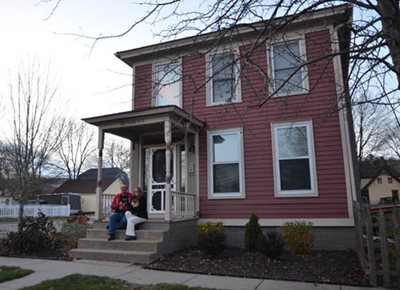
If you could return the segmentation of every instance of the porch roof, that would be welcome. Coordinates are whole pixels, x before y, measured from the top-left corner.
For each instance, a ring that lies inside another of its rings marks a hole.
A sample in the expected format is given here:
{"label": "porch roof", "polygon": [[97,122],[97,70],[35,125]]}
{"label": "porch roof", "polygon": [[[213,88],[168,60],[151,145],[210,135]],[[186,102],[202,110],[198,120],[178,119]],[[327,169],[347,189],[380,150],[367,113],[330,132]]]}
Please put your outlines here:
{"label": "porch roof", "polygon": [[187,131],[194,133],[204,126],[204,123],[182,109],[176,106],[163,106],[123,112],[99,116],[81,119],[90,124],[97,126],[107,133],[109,133],[132,140],[136,139],[139,135],[153,135],[164,132],[164,121],[167,120],[171,121],[172,125],[172,134],[174,135],[189,132]]}

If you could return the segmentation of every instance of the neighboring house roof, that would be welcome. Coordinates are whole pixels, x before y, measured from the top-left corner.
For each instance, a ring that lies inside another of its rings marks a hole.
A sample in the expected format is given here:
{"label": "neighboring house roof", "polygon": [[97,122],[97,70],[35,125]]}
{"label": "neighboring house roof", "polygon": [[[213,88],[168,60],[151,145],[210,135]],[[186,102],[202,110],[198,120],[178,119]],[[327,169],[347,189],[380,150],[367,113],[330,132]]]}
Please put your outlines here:
{"label": "neighboring house roof", "polygon": [[400,172],[399,172],[393,168],[387,165],[382,165],[384,166],[377,166],[367,167],[365,166],[361,168],[361,178],[368,178],[372,179],[363,187],[363,189],[367,189],[382,173],[386,173],[400,183]]}
{"label": "neighboring house roof", "polygon": [[[97,183],[97,169],[90,169],[78,176],[77,180],[68,180],[56,189],[53,193],[65,193],[69,192],[76,193],[93,193],[96,191]],[[102,171],[102,186],[104,190],[108,187],[118,178],[127,185],[129,183],[127,174],[119,168],[104,168]]]}

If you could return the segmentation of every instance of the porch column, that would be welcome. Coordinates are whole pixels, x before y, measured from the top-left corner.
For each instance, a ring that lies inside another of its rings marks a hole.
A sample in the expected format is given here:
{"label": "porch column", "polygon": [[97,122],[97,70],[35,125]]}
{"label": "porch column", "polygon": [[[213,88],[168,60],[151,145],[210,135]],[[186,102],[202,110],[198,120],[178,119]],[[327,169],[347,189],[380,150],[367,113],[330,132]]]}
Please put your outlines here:
{"label": "porch column", "polygon": [[135,141],[131,141],[130,146],[130,180],[129,189],[132,193],[134,188],[140,186],[139,181],[139,143]]}
{"label": "porch column", "polygon": [[166,148],[165,154],[166,162],[166,176],[165,181],[166,179],[165,190],[165,220],[167,221],[171,220],[171,141],[172,137],[171,130],[171,123],[169,119],[164,121],[164,133]]}
{"label": "porch column", "polygon": [[102,219],[103,215],[102,216],[103,211],[102,204],[102,192],[103,194],[102,185],[102,175],[103,159],[104,137],[104,131],[99,126],[98,139],[98,171],[97,180],[96,195],[95,216],[95,220],[99,220]]}

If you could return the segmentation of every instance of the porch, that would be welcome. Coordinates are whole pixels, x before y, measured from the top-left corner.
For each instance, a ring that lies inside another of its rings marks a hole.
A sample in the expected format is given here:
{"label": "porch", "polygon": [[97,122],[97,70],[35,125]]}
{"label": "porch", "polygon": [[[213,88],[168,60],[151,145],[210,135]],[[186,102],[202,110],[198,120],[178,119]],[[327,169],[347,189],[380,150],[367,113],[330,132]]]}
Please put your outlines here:
{"label": "porch", "polygon": [[129,188],[131,192],[135,186],[141,187],[147,198],[147,207],[150,220],[160,220],[169,221],[193,218],[197,216],[199,201],[198,161],[199,157],[198,147],[199,139],[199,130],[204,126],[202,122],[180,108],[175,106],[165,106],[141,110],[137,110],[83,119],[86,122],[98,127],[98,172],[96,194],[95,220],[105,220],[111,215],[110,206],[113,196],[103,194],[102,183],[103,151],[106,132],[129,140],[131,144],[130,153],[130,181]]}

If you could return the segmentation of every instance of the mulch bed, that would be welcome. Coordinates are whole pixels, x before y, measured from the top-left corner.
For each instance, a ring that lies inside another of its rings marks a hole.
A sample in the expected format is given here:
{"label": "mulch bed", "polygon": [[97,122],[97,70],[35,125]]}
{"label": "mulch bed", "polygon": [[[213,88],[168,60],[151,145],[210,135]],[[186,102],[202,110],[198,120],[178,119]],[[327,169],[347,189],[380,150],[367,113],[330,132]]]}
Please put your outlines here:
{"label": "mulch bed", "polygon": [[173,253],[160,259],[147,267],[152,269],[185,272],[255,278],[282,280],[300,281],[335,284],[365,286],[370,286],[361,268],[359,260],[356,254],[352,251],[314,251],[310,254],[306,256],[297,256],[286,254],[279,260],[270,260],[265,256],[257,252],[251,252],[238,248],[230,248],[225,250],[220,256],[213,258],[205,255],[202,251],[197,248],[191,248],[179,252]]}

